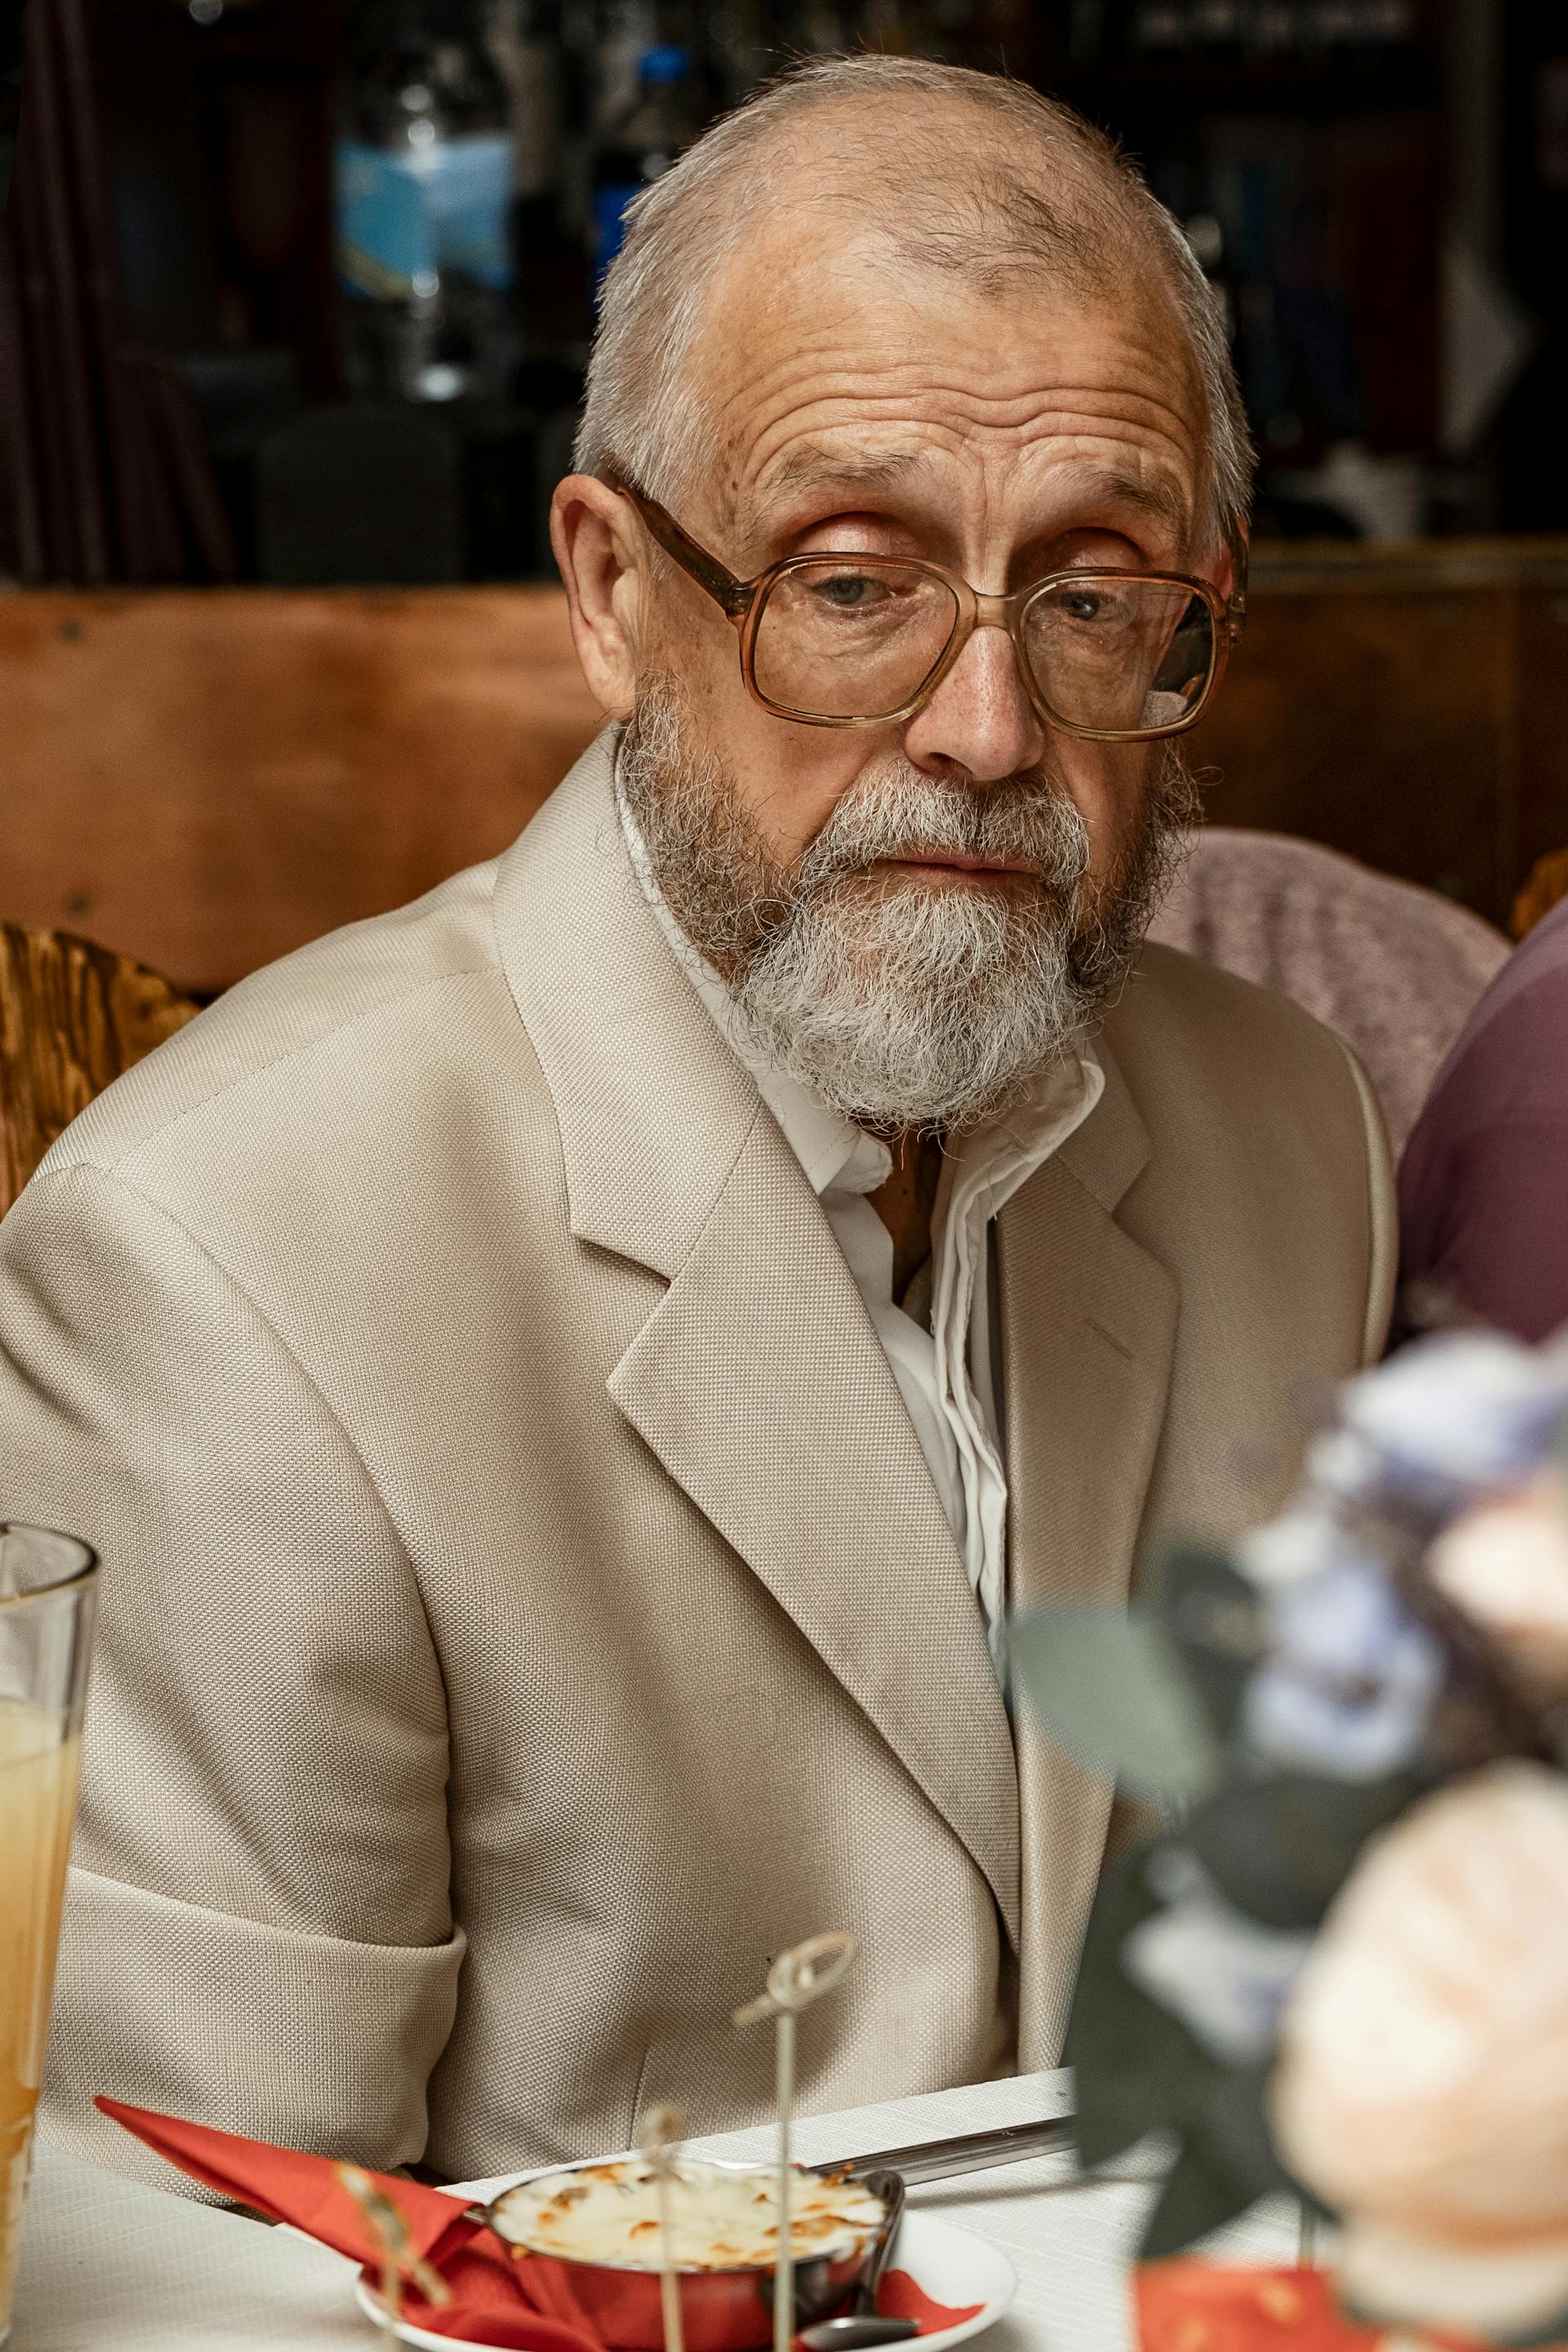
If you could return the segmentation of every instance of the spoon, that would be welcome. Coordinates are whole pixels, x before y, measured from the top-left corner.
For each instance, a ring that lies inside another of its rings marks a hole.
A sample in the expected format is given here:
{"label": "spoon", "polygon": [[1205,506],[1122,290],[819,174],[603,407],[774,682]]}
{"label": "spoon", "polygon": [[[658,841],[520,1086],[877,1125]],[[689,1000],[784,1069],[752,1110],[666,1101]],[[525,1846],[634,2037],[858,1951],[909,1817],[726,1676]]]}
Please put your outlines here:
{"label": "spoon", "polygon": [[915,2319],[849,2313],[817,2324],[803,2331],[799,2340],[813,2352],[858,2352],[859,2347],[885,2347],[912,2339],[919,2334],[919,2324]]}
{"label": "spoon", "polygon": [[903,2177],[893,2171],[879,2171],[861,2176],[865,2186],[885,2204],[884,2221],[859,2281],[852,2311],[804,2328],[799,2338],[808,2352],[859,2352],[903,2342],[919,2335],[916,2320],[879,2315],[876,2309],[877,2294],[899,2232],[907,2194]]}

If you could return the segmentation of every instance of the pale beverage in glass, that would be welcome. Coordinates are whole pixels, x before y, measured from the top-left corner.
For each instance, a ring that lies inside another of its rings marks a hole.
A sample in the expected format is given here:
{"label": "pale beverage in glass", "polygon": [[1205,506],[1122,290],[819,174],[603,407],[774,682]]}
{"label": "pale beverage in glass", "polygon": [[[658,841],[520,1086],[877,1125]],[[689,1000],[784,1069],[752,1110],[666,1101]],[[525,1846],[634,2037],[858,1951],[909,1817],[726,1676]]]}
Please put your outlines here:
{"label": "pale beverage in glass", "polygon": [[76,1803],[83,1706],[96,1598],[97,1565],[89,1548],[71,1537],[16,1526],[0,1526],[0,2345],[8,2337],[35,2113],[41,2087],[58,1927]]}

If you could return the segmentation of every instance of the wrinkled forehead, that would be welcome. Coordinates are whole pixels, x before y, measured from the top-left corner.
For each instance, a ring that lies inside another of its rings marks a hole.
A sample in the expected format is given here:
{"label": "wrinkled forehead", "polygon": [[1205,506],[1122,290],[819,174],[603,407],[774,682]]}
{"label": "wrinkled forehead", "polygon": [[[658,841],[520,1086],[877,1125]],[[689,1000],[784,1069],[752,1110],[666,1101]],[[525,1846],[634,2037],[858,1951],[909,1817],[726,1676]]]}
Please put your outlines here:
{"label": "wrinkled forehead", "polygon": [[839,478],[849,507],[857,486],[971,501],[992,532],[1030,530],[1032,505],[1066,496],[1072,474],[1120,477],[1186,538],[1197,529],[1208,486],[1209,455],[1201,376],[1172,299],[1152,273],[1112,263],[1100,284],[1068,283],[1046,263],[992,271],[926,267],[901,247],[895,230],[864,226],[847,232],[839,207],[806,202],[774,215],[760,233],[741,238],[716,277],[690,355],[686,390],[701,413],[709,453],[705,479],[694,487],[702,521],[745,539],[784,529],[804,499],[827,498]]}

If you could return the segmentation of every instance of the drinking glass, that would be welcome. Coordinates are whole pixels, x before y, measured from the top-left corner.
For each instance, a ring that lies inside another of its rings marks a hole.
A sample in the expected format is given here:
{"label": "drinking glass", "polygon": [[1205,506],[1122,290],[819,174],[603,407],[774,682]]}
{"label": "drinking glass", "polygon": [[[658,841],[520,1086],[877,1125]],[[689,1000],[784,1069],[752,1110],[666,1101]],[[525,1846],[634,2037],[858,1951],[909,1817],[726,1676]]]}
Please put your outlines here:
{"label": "drinking glass", "polygon": [[17,1525],[0,1525],[0,2346],[7,2342],[35,2115],[41,2087],[60,1913],[77,1799],[83,1708],[97,1595],[98,1566],[90,1548],[70,1536]]}

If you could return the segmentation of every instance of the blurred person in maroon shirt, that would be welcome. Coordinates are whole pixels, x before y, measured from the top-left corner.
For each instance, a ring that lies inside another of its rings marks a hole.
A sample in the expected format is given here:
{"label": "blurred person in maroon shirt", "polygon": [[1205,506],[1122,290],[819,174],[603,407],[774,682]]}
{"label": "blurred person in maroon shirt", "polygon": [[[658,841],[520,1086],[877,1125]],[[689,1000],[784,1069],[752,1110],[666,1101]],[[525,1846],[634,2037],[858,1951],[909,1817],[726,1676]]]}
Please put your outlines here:
{"label": "blurred person in maroon shirt", "polygon": [[1399,1182],[1402,1235],[1401,1323],[1405,1330],[1458,1313],[1537,1341],[1568,1321],[1568,900],[1563,900],[1531,930],[1487,990],[1440,1073],[1403,1157]]}

